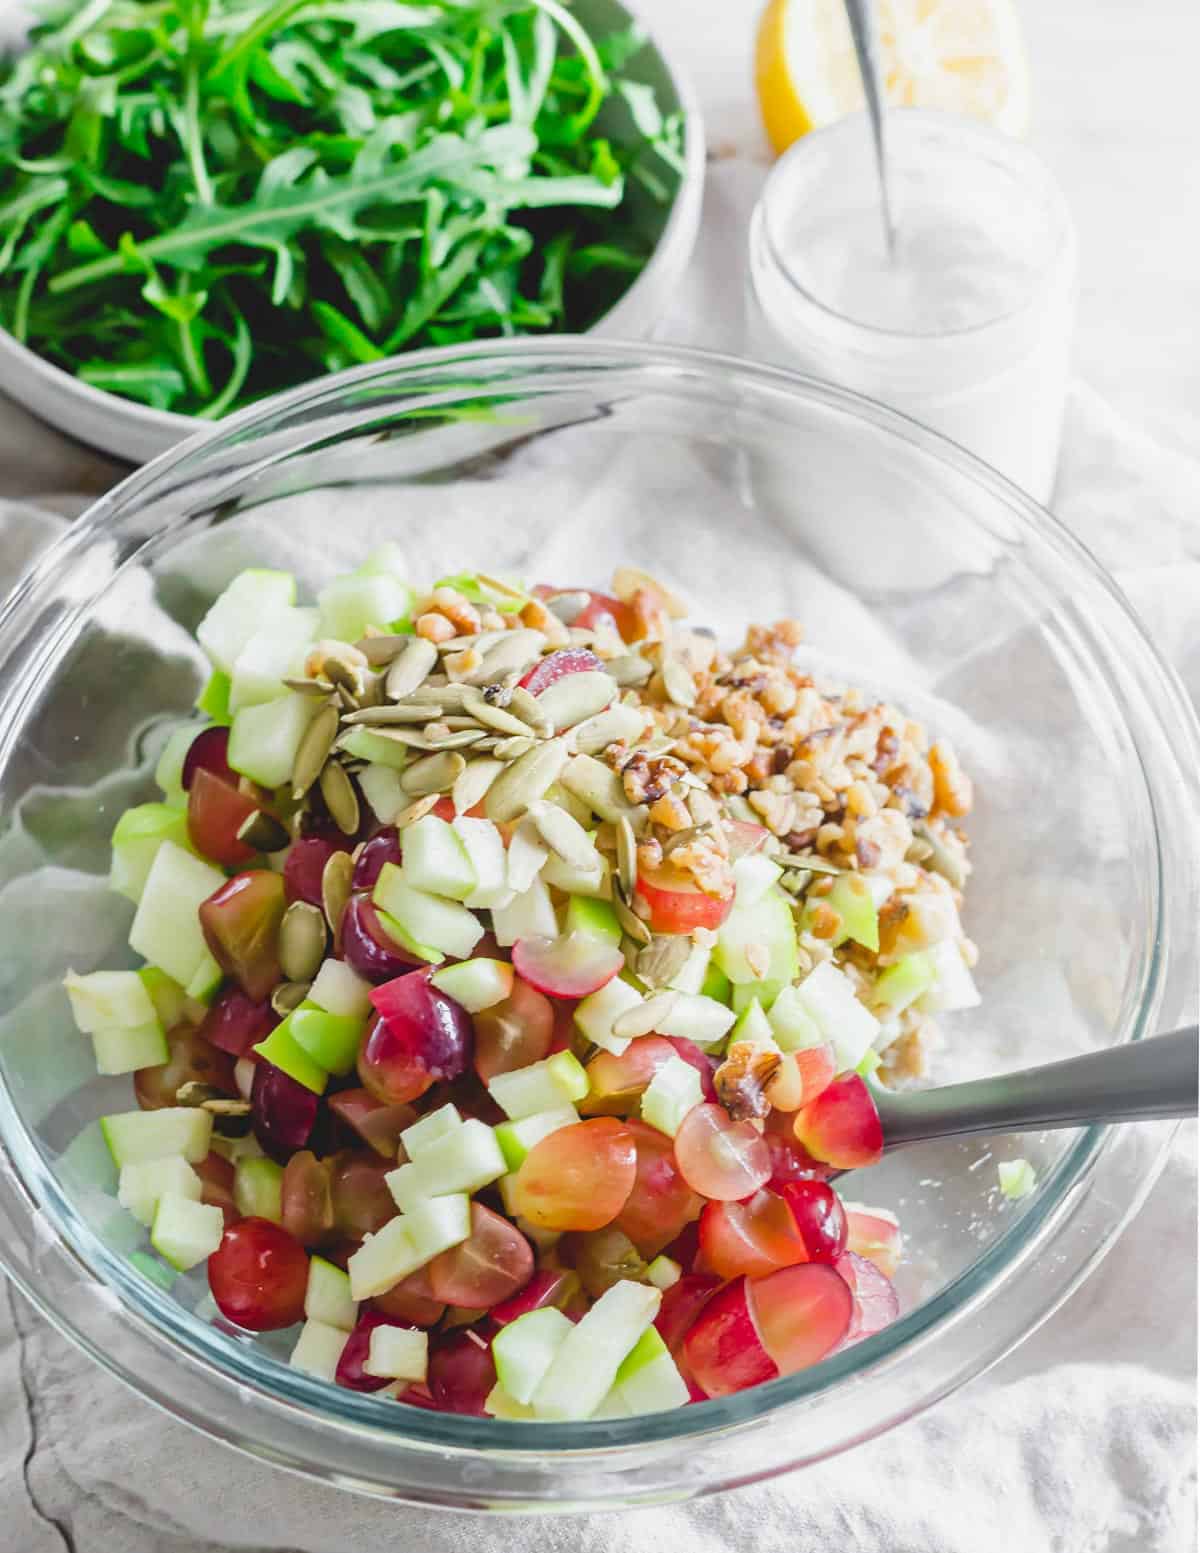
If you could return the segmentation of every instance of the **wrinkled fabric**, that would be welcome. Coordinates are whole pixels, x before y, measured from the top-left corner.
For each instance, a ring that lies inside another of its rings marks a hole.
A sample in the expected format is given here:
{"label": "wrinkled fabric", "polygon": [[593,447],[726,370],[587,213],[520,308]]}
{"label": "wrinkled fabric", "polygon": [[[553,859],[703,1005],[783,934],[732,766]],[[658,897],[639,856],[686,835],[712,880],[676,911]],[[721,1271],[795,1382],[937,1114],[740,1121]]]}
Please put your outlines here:
{"label": "wrinkled fabric", "polygon": [[[484,1520],[353,1498],[244,1459],[155,1411],[56,1335],[11,1288],[0,1292],[0,1549],[17,1553],[342,1553],[346,1548],[461,1553],[605,1553],[655,1547],[721,1553],[737,1547],[772,1553],[1183,1553],[1195,1547],[1196,1146],[1192,1126],[1181,1130],[1161,1180],[1110,1256],[1065,1305],[1011,1356],[934,1410],[875,1441],[798,1475],[685,1506],[558,1521]],[[1074,385],[1054,508],[1123,585],[1194,698],[1200,700],[1200,640],[1195,627],[1200,574],[1200,467],[1153,444],[1082,385]],[[0,498],[0,559],[0,588],[13,580],[55,532],[121,471],[98,455],[76,448],[0,399]],[[740,343],[740,268],[745,225],[762,174],[758,167],[730,161],[712,167],[701,246],[665,333],[673,339],[737,350]]]}

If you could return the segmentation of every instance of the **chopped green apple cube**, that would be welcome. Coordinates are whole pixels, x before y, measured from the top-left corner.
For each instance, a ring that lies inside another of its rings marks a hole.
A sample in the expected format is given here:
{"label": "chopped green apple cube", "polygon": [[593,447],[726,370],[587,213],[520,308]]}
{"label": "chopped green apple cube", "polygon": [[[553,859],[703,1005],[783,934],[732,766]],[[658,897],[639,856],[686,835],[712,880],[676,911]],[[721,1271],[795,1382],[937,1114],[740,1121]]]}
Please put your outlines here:
{"label": "chopped green apple cube", "polygon": [[244,708],[276,699],[285,695],[284,679],[301,671],[309,648],[317,634],[318,613],[315,609],[294,607],[278,611],[259,626],[240,651],[231,671],[230,711],[235,715]]}
{"label": "chopped green apple cube", "polygon": [[214,670],[195,702],[196,709],[218,726],[228,726],[230,721],[229,708],[229,698],[231,687],[231,681],[229,675],[220,670]]}
{"label": "chopped green apple cube", "polygon": [[206,725],[195,721],[188,721],[174,728],[167,738],[159,755],[155,770],[155,781],[163,792],[165,801],[169,807],[186,810],[188,801],[186,793],[182,785],[182,772],[186,756],[193,742]]}
{"label": "chopped green apple cube", "polygon": [[682,1276],[682,1268],[679,1263],[664,1254],[660,1254],[651,1261],[646,1270],[646,1278],[655,1287],[664,1292],[678,1282]]}
{"label": "chopped green apple cube", "polygon": [[310,1258],[304,1306],[306,1317],[349,1333],[357,1322],[357,1305],[351,1294],[349,1274],[324,1258],[315,1255]]}
{"label": "chopped green apple cube", "polygon": [[185,989],[185,994],[189,999],[206,1004],[210,1002],[222,983],[224,977],[220,967],[210,952],[205,952]]}
{"label": "chopped green apple cube", "polygon": [[705,982],[711,959],[711,948],[701,944],[694,944],[687,958],[679,970],[672,975],[667,984],[670,989],[689,995],[701,995],[704,991]]}
{"label": "chopped green apple cube", "polygon": [[406,747],[398,742],[378,734],[363,726],[355,726],[342,733],[339,742],[341,748],[356,759],[397,771],[402,770],[408,762],[409,753]]}
{"label": "chopped green apple cube", "polygon": [[202,1191],[201,1179],[183,1157],[175,1155],[164,1158],[138,1161],[123,1166],[120,1171],[118,1186],[118,1201],[140,1222],[148,1227],[153,1223],[159,1200],[167,1192],[199,1202]]}
{"label": "chopped green apple cube", "polygon": [[530,1150],[544,1138],[561,1129],[579,1122],[580,1118],[574,1106],[563,1106],[497,1125],[494,1131],[508,1170],[516,1171]]}
{"label": "chopped green apple cube", "polygon": [[424,1382],[427,1373],[429,1340],[427,1331],[382,1325],[370,1332],[368,1354],[362,1365],[365,1373],[380,1378],[399,1379],[411,1382]]}
{"label": "chopped green apple cube", "polygon": [[414,889],[462,901],[471,894],[477,883],[475,872],[462,841],[452,825],[432,814],[427,814],[405,828],[403,840],[403,876]]}
{"label": "chopped green apple cube", "polygon": [[798,963],[796,935],[789,898],[778,886],[772,886],[750,906],[736,904],[719,930],[713,959],[733,984],[771,980],[786,984],[795,978]]}
{"label": "chopped green apple cube", "polygon": [[148,1160],[158,1160],[176,1155],[194,1164],[201,1161],[209,1151],[213,1121],[211,1113],[197,1107],[167,1107],[152,1111],[134,1111],[100,1118],[101,1132],[117,1167]]}
{"label": "chopped green apple cube", "polygon": [[559,1109],[583,1099],[588,1094],[589,1080],[583,1067],[570,1051],[561,1051],[524,1068],[494,1076],[487,1086],[492,1097],[511,1120],[517,1121],[537,1113]]}
{"label": "chopped green apple cube", "polygon": [[630,1037],[618,1037],[613,1032],[613,1025],[619,1017],[637,1007],[644,1001],[640,993],[618,976],[596,992],[584,998],[577,1004],[574,1016],[576,1025],[582,1034],[594,1044],[616,1055],[622,1054],[630,1044]]}
{"label": "chopped green apple cube", "polygon": [[[414,887],[406,875],[394,863],[385,863],[373,892],[374,902],[416,942],[441,953],[460,959],[468,959],[484,930],[483,924],[470,910],[454,901],[431,894]],[[408,837],[412,830],[405,830],[405,859],[407,864]]]}
{"label": "chopped green apple cube", "polygon": [[879,949],[878,911],[869,881],[860,874],[846,872],[837,877],[830,891],[823,899],[841,918],[841,928],[832,941],[835,947],[846,940],[853,940],[875,953]]}
{"label": "chopped green apple cube", "polygon": [[[463,897],[464,903],[474,909],[491,909],[506,905],[513,895],[508,886],[506,856],[503,838],[495,824],[485,818],[460,815],[450,822],[450,827],[463,848],[474,877],[474,884]],[[408,834],[406,829],[405,846]]]}
{"label": "chopped green apple cube", "polygon": [[287,1017],[288,1033],[296,1045],[327,1073],[345,1075],[354,1068],[365,1023],[365,1019],[332,1014],[305,1001]]}
{"label": "chopped green apple cube", "polygon": [[997,1168],[1000,1188],[1004,1196],[1013,1201],[1021,1200],[1032,1193],[1036,1186],[1036,1172],[1028,1160],[1021,1158],[999,1162]]}
{"label": "chopped green apple cube", "polygon": [[399,1141],[410,1161],[415,1159],[433,1144],[449,1134],[458,1130],[463,1124],[463,1119],[455,1106],[448,1103],[429,1113],[411,1126],[400,1132]]}
{"label": "chopped green apple cube", "polygon": [[772,980],[744,983],[731,987],[728,1002],[735,1015],[740,1017],[753,1002],[757,1002],[765,1011],[769,1011],[777,997],[783,989],[783,983]]}
{"label": "chopped green apple cube", "polygon": [[77,1027],[81,1032],[91,1034],[110,1027],[136,1028],[158,1023],[157,1014],[146,985],[136,971],[97,971],[82,976],[70,969],[63,981]]}
{"label": "chopped green apple cube", "polygon": [[960,1011],[978,1006],[982,999],[962,953],[961,940],[947,937],[928,950],[933,968],[933,983],[920,1000],[920,1007],[923,1012],[942,1013]]}
{"label": "chopped green apple cube", "polygon": [[118,1027],[96,1030],[92,1035],[93,1046],[98,1074],[109,1076],[135,1072],[141,1068],[159,1066],[169,1060],[169,1047],[162,1027],[156,1017],[151,1022],[135,1028]]}
{"label": "chopped green apple cube", "polygon": [[650,1325],[620,1365],[614,1381],[614,1388],[634,1415],[670,1410],[686,1405],[690,1399],[689,1391],[663,1339],[654,1327]]}
{"label": "chopped green apple cube", "polygon": [[293,1016],[289,1015],[283,1022],[275,1027],[264,1040],[252,1048],[255,1053],[316,1094],[323,1094],[328,1082],[329,1071],[320,1065],[297,1041],[292,1031]]}
{"label": "chopped green apple cube", "polygon": [[515,1402],[528,1406],[562,1344],[574,1326],[564,1313],[551,1305],[529,1311],[501,1327],[493,1339],[492,1348],[498,1383]]}
{"label": "chopped green apple cube", "polygon": [[826,961],[816,967],[796,988],[798,1003],[820,1028],[824,1040],[834,1045],[838,1073],[855,1069],[879,1033],[879,1023],[860,1002],[850,981],[832,962]]}
{"label": "chopped green apple cube", "polygon": [[655,1318],[662,1298],[660,1290],[624,1279],[610,1287],[566,1334],[531,1400],[538,1418],[558,1420],[588,1419],[612,1389],[620,1365]]}
{"label": "chopped green apple cube", "polygon": [[265,1218],[276,1223],[282,1223],[282,1194],[283,1168],[275,1161],[262,1155],[239,1158],[236,1162],[233,1192],[235,1206],[240,1215]]}
{"label": "chopped green apple cube", "polygon": [[290,782],[296,755],[309,725],[320,706],[316,698],[284,689],[281,684],[271,699],[245,706],[237,711],[232,719],[227,758],[232,769],[265,787],[273,789]]}
{"label": "chopped green apple cube", "polygon": [[155,855],[129,935],[130,948],[186,988],[209,955],[198,913],[200,905],[226,882],[224,873],[170,841],[163,841]]}
{"label": "chopped green apple cube", "polygon": [[734,863],[733,870],[735,885],[735,902],[737,906],[752,907],[782,877],[783,869],[763,852],[745,854]]}
{"label": "chopped green apple cube", "polygon": [[644,1121],[670,1137],[674,1137],[685,1116],[703,1101],[703,1089],[699,1071],[676,1054],[659,1068],[641,1097],[641,1114]]}
{"label": "chopped green apple cube", "polygon": [[307,1001],[331,1014],[366,1021],[371,1011],[370,997],[371,985],[342,960],[325,959],[310,987]]}
{"label": "chopped green apple cube", "polygon": [[894,1017],[925,994],[933,985],[936,973],[933,959],[929,951],[921,951],[905,956],[885,969],[880,975],[872,990],[872,1003]]}
{"label": "chopped green apple cube", "polygon": [[171,841],[181,849],[190,850],[186,810],[166,803],[146,803],[125,811],[115,827],[112,838],[112,860],[109,878],[110,888],[137,904],[140,900],[146,880],[162,842]]}
{"label": "chopped green apple cube", "polygon": [[411,800],[402,787],[399,773],[393,766],[382,764],[370,764],[358,773],[357,780],[363,795],[379,820],[384,824],[391,824]]}
{"label": "chopped green apple cube", "polygon": [[608,901],[595,899],[584,896],[572,896],[568,901],[564,928],[565,934],[578,933],[619,946],[623,933],[614,909]]}
{"label": "chopped green apple cube", "polygon": [[146,965],[136,972],[146,989],[159,1022],[165,1030],[170,1030],[185,1017],[186,1003],[185,989],[157,967]]}
{"label": "chopped green apple cube", "polygon": [[757,1000],[751,1000],[736,1021],[730,1036],[730,1044],[737,1042],[745,1042],[769,1049],[776,1049],[777,1044],[768,1018],[761,1005]]}
{"label": "chopped green apple cube", "polygon": [[431,977],[431,984],[456,1001],[470,1013],[480,1012],[503,1001],[511,995],[514,982],[514,972],[511,964],[487,958],[478,958],[461,962],[438,971]]}
{"label": "chopped green apple cube", "polygon": [[506,1392],[498,1381],[485,1400],[484,1407],[487,1414],[492,1417],[504,1420],[533,1420],[533,1409],[527,1404],[520,1403]]}
{"label": "chopped green apple cube", "polygon": [[631,1411],[621,1395],[614,1386],[602,1400],[590,1416],[593,1421],[613,1420],[632,1416]]}
{"label": "chopped green apple cube", "polygon": [[435,1256],[467,1239],[470,1234],[470,1199],[467,1191],[446,1193],[426,1198],[412,1206],[405,1215],[406,1229],[415,1250],[422,1258],[422,1264]]}
{"label": "chopped green apple cube", "polygon": [[548,887],[543,877],[538,875],[527,890],[514,896],[507,903],[492,908],[492,932],[500,947],[509,947],[520,938],[544,937],[553,938],[558,934],[557,918]]}
{"label": "chopped green apple cube", "polygon": [[292,1368],[334,1384],[338,1365],[350,1333],[336,1326],[311,1317],[305,1321],[288,1361]]}
{"label": "chopped green apple cube", "polygon": [[388,571],[356,573],[336,577],[317,594],[320,613],[319,636],[353,644],[363,636],[367,625],[383,628],[408,614],[412,604],[412,590]]}
{"label": "chopped green apple cube", "polygon": [[592,899],[602,902],[609,902],[612,892],[610,859],[604,854],[597,852],[593,863],[586,868],[569,863],[552,851],[541,869],[539,878],[543,884],[562,891],[572,899]]}
{"label": "chopped green apple cube", "polygon": [[[385,1178],[399,1205],[408,1211],[415,1198],[474,1192],[496,1180],[505,1173],[505,1161],[492,1129],[477,1119],[470,1119],[426,1144],[411,1163],[400,1167]],[[404,1198],[396,1196],[397,1185]]]}
{"label": "chopped green apple cube", "polygon": [[165,1260],[180,1271],[187,1271],[214,1253],[220,1246],[224,1231],[224,1218],[221,1208],[166,1191],[159,1199],[150,1234],[151,1244]]}
{"label": "chopped green apple cube", "polygon": [[418,942],[395,918],[385,911],[376,907],[379,923],[387,937],[401,948],[432,965],[439,965],[446,959],[445,953],[438,948]]}
{"label": "chopped green apple cube", "polygon": [[429,1260],[417,1251],[409,1234],[404,1216],[398,1216],[387,1223],[377,1232],[366,1237],[361,1247],[349,1257],[347,1264],[352,1296],[357,1302],[382,1294]]}
{"label": "chopped green apple cube", "polygon": [[288,573],[263,569],[248,569],[236,576],[215,601],[197,628],[197,639],[217,669],[229,675],[238,656],[249,641],[273,615],[284,613],[294,604],[296,593],[295,579]]}
{"label": "chopped green apple cube", "polygon": [[815,1047],[824,1043],[825,1038],[821,1027],[806,1009],[795,986],[788,986],[783,989],[772,1004],[767,1017],[776,1043],[782,1051],[789,1052]]}

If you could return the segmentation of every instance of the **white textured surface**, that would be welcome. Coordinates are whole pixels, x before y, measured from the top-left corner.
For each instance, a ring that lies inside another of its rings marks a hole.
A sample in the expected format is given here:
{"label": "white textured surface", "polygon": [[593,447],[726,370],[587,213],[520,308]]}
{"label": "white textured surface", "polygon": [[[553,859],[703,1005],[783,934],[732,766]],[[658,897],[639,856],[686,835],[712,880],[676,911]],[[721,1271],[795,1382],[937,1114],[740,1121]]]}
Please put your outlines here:
{"label": "white textured surface", "polygon": [[[566,1523],[484,1523],[350,1499],[250,1464],[154,1413],[57,1337],[7,1288],[0,1296],[0,1549],[21,1553],[219,1553],[339,1553],[348,1548],[493,1553],[539,1548],[577,1552],[690,1546],[698,1553],[825,1553],[1185,1553],[1195,1546],[1195,1132],[1188,1127],[1151,1201],[1100,1271],[1030,1342],[955,1399],[885,1438],[807,1474],[696,1506]],[[1056,508],[1122,581],[1199,698],[1200,644],[1194,624],[1200,591],[1200,468],[1133,429],[1130,415],[1183,442],[1200,424],[1200,354],[1197,350],[1196,188],[1188,211],[1181,179],[1197,138],[1182,102],[1199,49],[1181,46],[1184,23],[1200,20],[1194,0],[1157,0],[1135,12],[1114,0],[1041,2],[1029,12],[1039,116],[1034,139],[1063,177],[1083,233],[1086,291],[1078,357],[1084,377],[1103,387],[1123,415],[1082,387],[1073,394]],[[673,322],[673,336],[736,347],[743,230],[760,174],[752,164],[729,162],[713,171],[700,256]],[[708,0],[647,0],[694,61],[714,140],[752,151],[758,137],[744,83],[745,9]],[[0,492],[70,513],[111,477],[102,460],[58,441],[7,404],[0,409]],[[35,510],[0,503],[0,586],[44,542],[51,525]]]}

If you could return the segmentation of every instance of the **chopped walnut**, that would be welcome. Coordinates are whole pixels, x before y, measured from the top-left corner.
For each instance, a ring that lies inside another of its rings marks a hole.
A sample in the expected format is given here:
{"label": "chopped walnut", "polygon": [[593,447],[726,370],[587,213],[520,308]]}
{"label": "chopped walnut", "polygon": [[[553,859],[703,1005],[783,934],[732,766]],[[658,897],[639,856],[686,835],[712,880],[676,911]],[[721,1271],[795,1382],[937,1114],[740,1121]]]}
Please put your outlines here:
{"label": "chopped walnut", "polygon": [[956,753],[948,742],[940,740],[932,744],[928,753],[928,763],[932,772],[935,809],[954,817],[960,817],[969,813],[973,802],[973,784],[961,767]]}
{"label": "chopped walnut", "polygon": [[766,1117],[772,1107],[764,1092],[778,1073],[782,1059],[779,1051],[746,1041],[736,1041],[729,1047],[726,1057],[714,1074],[713,1081],[719,1101],[735,1120]]}
{"label": "chopped walnut", "polygon": [[539,600],[531,600],[520,610],[520,620],[524,626],[542,632],[545,636],[549,646],[556,649],[568,646],[570,642],[569,630],[562,621]]}
{"label": "chopped walnut", "polygon": [[691,828],[692,822],[690,813],[682,799],[669,793],[657,799],[652,805],[649,811],[649,817],[652,822],[671,831],[677,831]]}
{"label": "chopped walnut", "polygon": [[429,602],[429,610],[442,614],[455,628],[455,635],[476,635],[481,629],[480,612],[458,590],[448,587],[436,588]]}

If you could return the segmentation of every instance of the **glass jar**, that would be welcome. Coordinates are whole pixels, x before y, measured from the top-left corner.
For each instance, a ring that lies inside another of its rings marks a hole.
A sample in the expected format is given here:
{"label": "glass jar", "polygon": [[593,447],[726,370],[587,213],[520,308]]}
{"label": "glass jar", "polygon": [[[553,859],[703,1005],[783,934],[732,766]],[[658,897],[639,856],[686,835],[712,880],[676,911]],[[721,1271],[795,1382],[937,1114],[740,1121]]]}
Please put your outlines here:
{"label": "glass jar", "polygon": [[1076,237],[1062,194],[1047,170],[1025,145],[969,121],[922,110],[898,110],[888,115],[888,151],[898,241],[889,260],[880,213],[878,178],[866,118],[856,115],[798,141],[773,168],[751,221],[748,275],[748,342],[751,355],[813,374],[874,397],[953,439],[1045,503],[1053,487],[1067,381],[1076,292]]}

